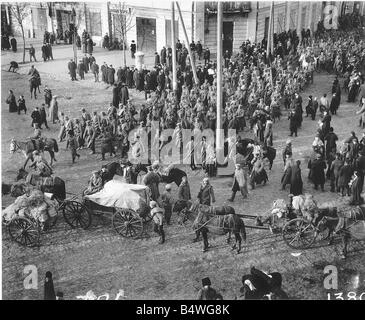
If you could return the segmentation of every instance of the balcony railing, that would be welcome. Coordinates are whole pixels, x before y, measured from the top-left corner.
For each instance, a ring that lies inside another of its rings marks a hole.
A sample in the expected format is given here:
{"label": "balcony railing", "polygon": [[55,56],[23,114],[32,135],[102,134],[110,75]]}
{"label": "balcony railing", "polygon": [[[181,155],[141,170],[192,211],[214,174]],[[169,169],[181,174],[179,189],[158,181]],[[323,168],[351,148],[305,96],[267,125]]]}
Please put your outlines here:
{"label": "balcony railing", "polygon": [[[236,2],[223,2],[223,13],[229,14],[230,13],[247,13],[251,12],[251,2],[244,2],[238,1]],[[206,2],[205,5],[205,9],[208,14],[216,14],[217,12],[217,2]]]}

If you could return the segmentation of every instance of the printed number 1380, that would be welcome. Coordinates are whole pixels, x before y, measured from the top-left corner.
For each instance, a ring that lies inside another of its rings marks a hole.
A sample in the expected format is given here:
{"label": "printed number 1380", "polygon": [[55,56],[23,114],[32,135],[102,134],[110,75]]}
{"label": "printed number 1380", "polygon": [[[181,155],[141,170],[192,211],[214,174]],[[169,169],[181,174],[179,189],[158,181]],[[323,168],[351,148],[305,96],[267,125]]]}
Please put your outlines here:
{"label": "printed number 1380", "polygon": [[364,292],[359,295],[356,294],[356,292],[348,292],[347,294],[342,292],[338,292],[340,293],[327,293],[327,300],[365,300],[365,292]]}

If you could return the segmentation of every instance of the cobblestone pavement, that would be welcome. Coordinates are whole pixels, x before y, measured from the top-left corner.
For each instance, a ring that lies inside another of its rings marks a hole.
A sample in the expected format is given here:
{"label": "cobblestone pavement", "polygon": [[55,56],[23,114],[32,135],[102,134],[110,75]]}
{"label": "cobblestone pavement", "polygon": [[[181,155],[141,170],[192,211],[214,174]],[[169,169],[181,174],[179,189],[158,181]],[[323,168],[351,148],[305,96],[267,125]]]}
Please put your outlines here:
{"label": "cobblestone pavement", "polygon": [[[333,264],[339,267],[341,290],[345,291],[349,277],[354,272],[364,270],[365,261],[363,243],[355,243],[350,246],[351,253],[345,262],[339,259],[340,243],[330,246],[319,242],[314,248],[301,252],[300,256],[291,253],[300,253],[287,248],[280,235],[272,235],[267,231],[248,229],[247,242],[242,253],[238,255],[230,251],[223,236],[211,237],[211,250],[205,254],[201,252],[202,244],[192,242],[193,236],[191,229],[176,225],[175,216],[172,225],[166,227],[166,245],[157,245],[158,239],[151,230],[147,230],[147,235],[139,240],[122,239],[112,229],[109,216],[95,217],[89,231],[72,229],[60,218],[55,227],[41,237],[41,246],[37,248],[23,248],[10,241],[6,228],[2,228],[3,299],[42,299],[44,274],[48,270],[52,271],[56,290],[64,291],[66,299],[74,299],[92,289],[97,295],[108,293],[114,298],[119,289],[123,289],[127,299],[194,299],[203,276],[210,276],[214,287],[221,291],[225,299],[233,298],[239,289],[241,276],[248,272],[251,265],[264,270],[281,272],[284,278],[283,287],[293,299],[326,299],[326,292],[323,287],[323,269],[325,265]],[[61,74],[52,75],[59,66],[56,61],[36,66],[41,72],[42,84],[48,84],[54,94],[60,95],[59,110],[73,117],[78,116],[82,107],[86,107],[89,111],[106,109],[111,99],[111,88],[101,83],[94,83],[90,74],[86,75],[86,80],[73,83]],[[233,204],[238,213],[259,214],[269,210],[274,199],[287,198],[288,191],[281,191],[279,187],[282,173],[281,150],[287,138],[289,125],[284,116],[281,121],[274,124],[274,144],[278,154],[266,186],[259,186],[250,192],[248,199],[244,201],[238,196]],[[9,155],[9,145],[11,138],[24,139],[32,134],[29,115],[8,114],[8,105],[2,102],[2,142],[2,180],[8,183],[14,180],[17,169],[22,165],[24,158],[20,153]],[[65,148],[65,144],[61,143],[55,166],[56,174],[66,180],[67,192],[78,193],[86,185],[91,171],[113,159],[102,162],[100,154],[90,156],[87,150],[80,151],[81,157],[76,164],[71,164],[71,155]],[[307,181],[306,159],[310,149],[318,119],[314,121],[305,118],[298,137],[292,138],[295,158],[304,160],[302,171],[305,191],[314,194],[319,203],[339,201],[337,194],[329,193],[329,186],[327,182],[325,192],[315,191]],[[333,117],[332,125],[342,141],[353,131],[361,135],[355,115],[357,104],[348,104],[344,94],[338,115]],[[2,89],[4,93],[11,88],[17,97],[24,93],[29,111],[44,100],[31,100],[28,91],[28,81],[24,75],[2,72]],[[321,74],[315,76],[315,82],[303,94],[304,106],[309,94],[319,97],[325,92],[329,93],[333,75]],[[232,178],[224,177],[211,179],[218,203],[224,203],[229,196]],[[25,290],[23,284],[24,276],[23,271],[26,265],[35,265],[39,271],[38,290]],[[197,193],[202,176],[202,172],[192,172],[187,168],[193,196]],[[57,137],[59,126],[50,124],[50,130],[43,130],[43,136]],[[2,206],[10,204],[14,199],[4,195]],[[132,91],[133,99],[138,102],[143,99],[142,95]],[[245,136],[251,135],[246,131]]]}

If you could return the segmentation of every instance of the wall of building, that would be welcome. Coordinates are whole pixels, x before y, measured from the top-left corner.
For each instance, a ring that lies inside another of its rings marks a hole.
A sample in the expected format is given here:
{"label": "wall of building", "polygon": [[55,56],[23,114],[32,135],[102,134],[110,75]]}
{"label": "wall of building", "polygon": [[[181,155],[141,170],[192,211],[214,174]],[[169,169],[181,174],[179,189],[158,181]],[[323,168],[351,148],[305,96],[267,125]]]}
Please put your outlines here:
{"label": "wall of building", "polygon": [[[134,23],[131,29],[127,33],[127,40],[128,46],[132,40],[136,41],[137,37],[137,33],[136,18],[141,18],[156,19],[156,50],[159,51],[161,50],[163,46],[166,46],[166,21],[171,21],[172,17],[171,12],[171,8],[162,9],[160,8],[134,7]],[[184,11],[181,6],[182,16],[184,21],[187,34],[189,38],[189,42],[191,42],[192,26],[192,12],[187,10]],[[175,11],[175,21],[178,21],[178,37],[182,43],[186,43],[184,36],[183,28],[181,23],[177,9]]]}

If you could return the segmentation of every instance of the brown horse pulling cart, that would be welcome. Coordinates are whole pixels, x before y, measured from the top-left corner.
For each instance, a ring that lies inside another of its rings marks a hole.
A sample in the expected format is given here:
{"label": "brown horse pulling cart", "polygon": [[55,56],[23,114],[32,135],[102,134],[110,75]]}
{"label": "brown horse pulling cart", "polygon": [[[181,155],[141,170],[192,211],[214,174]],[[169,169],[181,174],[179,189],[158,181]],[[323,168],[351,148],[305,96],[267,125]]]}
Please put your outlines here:
{"label": "brown horse pulling cart", "polygon": [[[232,232],[236,237],[236,243],[234,249],[238,243],[238,254],[240,251],[242,234],[245,241],[246,235],[245,228],[252,229],[268,230],[274,233],[281,233],[284,241],[288,246],[294,249],[306,249],[311,247],[317,239],[323,240],[329,238],[330,234],[330,230],[327,226],[319,225],[315,219],[310,219],[306,216],[300,215],[292,217],[284,212],[280,217],[275,213],[270,214],[264,223],[260,221],[259,217],[255,215],[241,214],[236,213],[234,208],[229,206],[215,207],[210,207],[192,203],[188,201],[178,201],[174,206],[173,210],[178,213],[179,217],[180,223],[184,223],[188,220],[194,221],[193,225],[193,229],[198,231],[205,227],[223,233],[229,233],[228,243]],[[255,220],[256,224],[246,224],[244,220]]]}

